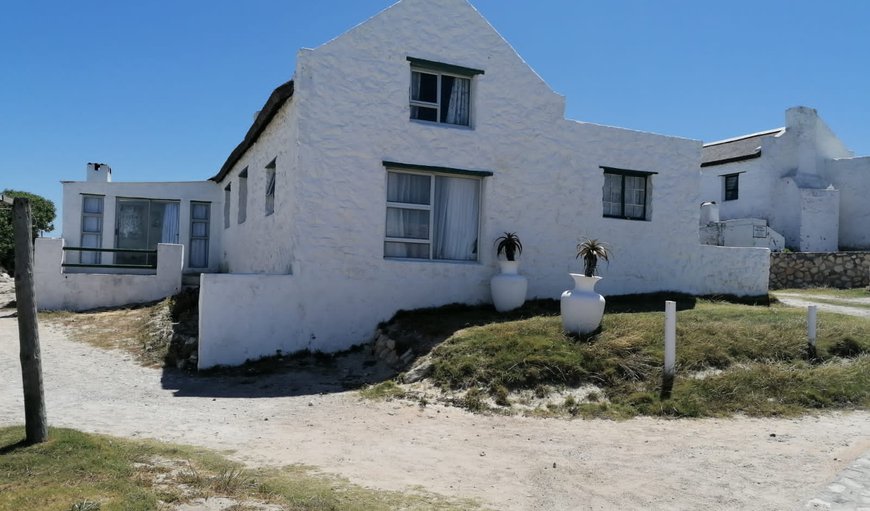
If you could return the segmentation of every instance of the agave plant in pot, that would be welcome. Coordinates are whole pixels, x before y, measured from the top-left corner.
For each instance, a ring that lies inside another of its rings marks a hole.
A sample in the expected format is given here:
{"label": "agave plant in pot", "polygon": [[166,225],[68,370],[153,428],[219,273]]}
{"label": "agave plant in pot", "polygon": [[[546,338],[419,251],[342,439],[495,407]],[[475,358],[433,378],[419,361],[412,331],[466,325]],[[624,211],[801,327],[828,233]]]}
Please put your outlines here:
{"label": "agave plant in pot", "polygon": [[605,298],[593,290],[601,277],[595,275],[599,260],[609,261],[610,251],[606,244],[600,242],[596,239],[585,239],[577,245],[577,259],[582,259],[584,263],[584,274],[570,273],[575,285],[573,290],[566,290],[561,296],[560,305],[563,328],[567,332],[581,335],[593,332],[600,326],[605,306]]}
{"label": "agave plant in pot", "polygon": [[491,288],[493,303],[497,311],[505,312],[522,306],[525,300],[528,284],[526,277],[518,274],[519,261],[515,258],[523,252],[523,245],[515,232],[506,232],[495,240],[497,253],[497,257],[504,255],[504,259],[499,259],[501,273],[494,276],[491,280]]}

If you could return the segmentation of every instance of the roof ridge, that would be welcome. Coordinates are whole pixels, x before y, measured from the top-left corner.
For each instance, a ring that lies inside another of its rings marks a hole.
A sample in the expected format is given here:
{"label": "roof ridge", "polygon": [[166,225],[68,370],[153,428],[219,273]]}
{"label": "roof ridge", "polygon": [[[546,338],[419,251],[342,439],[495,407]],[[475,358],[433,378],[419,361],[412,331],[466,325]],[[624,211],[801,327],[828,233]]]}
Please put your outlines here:
{"label": "roof ridge", "polygon": [[755,137],[767,135],[771,135],[775,133],[783,132],[786,128],[781,126],[780,128],[772,129],[744,135],[703,144],[703,147],[707,147],[729,143],[747,139]]}

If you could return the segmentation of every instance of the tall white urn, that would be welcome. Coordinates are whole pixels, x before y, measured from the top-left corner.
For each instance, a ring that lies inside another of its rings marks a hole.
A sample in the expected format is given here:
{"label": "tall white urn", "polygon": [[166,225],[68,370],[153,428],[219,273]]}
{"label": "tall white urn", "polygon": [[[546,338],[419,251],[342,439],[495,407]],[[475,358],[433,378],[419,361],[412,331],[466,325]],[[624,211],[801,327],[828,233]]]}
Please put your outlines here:
{"label": "tall white urn", "polygon": [[494,308],[499,312],[506,312],[522,306],[526,298],[528,283],[527,278],[517,273],[519,261],[499,261],[501,273],[494,276],[491,280],[491,290]]}
{"label": "tall white urn", "polygon": [[605,298],[594,290],[595,286],[602,278],[598,276],[588,277],[582,274],[569,273],[575,283],[574,289],[565,291],[561,296],[560,305],[563,328],[566,332],[573,333],[580,335],[591,333],[597,329],[601,323],[605,306]]}

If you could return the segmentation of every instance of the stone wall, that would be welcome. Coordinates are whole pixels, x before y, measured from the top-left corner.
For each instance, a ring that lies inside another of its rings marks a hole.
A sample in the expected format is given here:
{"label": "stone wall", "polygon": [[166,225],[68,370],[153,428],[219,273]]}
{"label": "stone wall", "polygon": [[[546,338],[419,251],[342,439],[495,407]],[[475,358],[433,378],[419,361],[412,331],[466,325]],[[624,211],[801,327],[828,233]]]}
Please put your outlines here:
{"label": "stone wall", "polygon": [[817,287],[850,288],[870,286],[870,252],[801,253],[772,253],[770,263],[770,289]]}

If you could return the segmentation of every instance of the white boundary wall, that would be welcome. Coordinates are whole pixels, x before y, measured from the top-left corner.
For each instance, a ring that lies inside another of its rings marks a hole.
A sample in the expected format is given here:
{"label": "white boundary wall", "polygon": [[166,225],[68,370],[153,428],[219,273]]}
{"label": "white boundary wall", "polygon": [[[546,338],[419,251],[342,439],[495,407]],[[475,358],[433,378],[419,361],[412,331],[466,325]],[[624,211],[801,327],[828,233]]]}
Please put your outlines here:
{"label": "white boundary wall", "polygon": [[[64,239],[60,238],[37,238],[35,246],[35,267],[34,271],[37,305],[39,310],[65,310],[78,311],[104,307],[109,307],[153,301],[178,293],[181,289],[183,250],[183,246],[175,244],[159,244],[158,249],[156,274],[151,275],[107,273],[64,273],[62,268]],[[101,269],[93,268],[95,272]]]}

